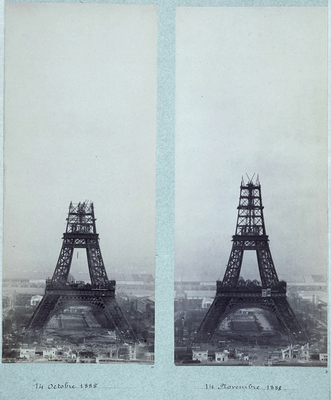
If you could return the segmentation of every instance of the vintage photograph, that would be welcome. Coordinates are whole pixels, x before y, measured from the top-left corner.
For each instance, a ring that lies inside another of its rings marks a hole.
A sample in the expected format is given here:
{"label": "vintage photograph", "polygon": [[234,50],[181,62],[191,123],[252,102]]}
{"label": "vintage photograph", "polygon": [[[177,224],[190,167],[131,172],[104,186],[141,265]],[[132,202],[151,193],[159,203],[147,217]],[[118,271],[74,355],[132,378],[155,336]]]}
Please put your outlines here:
{"label": "vintage photograph", "polygon": [[3,336],[2,363],[141,363],[150,364],[154,363],[155,257],[155,199],[157,56],[157,8],[153,5],[121,5],[107,4],[5,3],[5,78],[4,197],[3,306],[2,316]]}
{"label": "vintage photograph", "polygon": [[242,366],[294,366],[327,367],[327,7],[183,8],[176,9],[176,166],[175,189],[175,365]]}

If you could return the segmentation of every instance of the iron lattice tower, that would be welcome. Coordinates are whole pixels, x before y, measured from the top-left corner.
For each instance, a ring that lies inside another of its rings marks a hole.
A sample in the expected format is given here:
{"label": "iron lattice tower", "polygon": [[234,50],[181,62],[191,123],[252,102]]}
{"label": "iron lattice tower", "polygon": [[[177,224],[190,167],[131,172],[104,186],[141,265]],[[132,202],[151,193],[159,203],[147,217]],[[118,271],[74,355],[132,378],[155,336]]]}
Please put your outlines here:
{"label": "iron lattice tower", "polygon": [[[263,209],[260,184],[257,177],[255,185],[251,178],[246,184],[242,179],[240,191],[237,222],[232,248],[223,281],[217,281],[217,289],[215,298],[197,332],[194,343],[206,343],[212,340],[219,325],[226,317],[239,309],[253,307],[265,309],[274,314],[287,333],[292,343],[303,343],[309,340],[302,328],[288,302],[286,295],[286,282],[279,281],[269,247],[269,240],[266,232],[263,214]],[[244,281],[240,275],[244,251],[253,249],[256,253],[261,283],[256,280],[252,281]]]}
{"label": "iron lattice tower", "polygon": [[[96,228],[93,203],[88,201],[76,204],[70,203],[66,229],[63,238],[62,246],[52,279],[46,279],[46,288],[43,298],[29,321],[26,332],[30,333],[34,332],[41,333],[53,316],[71,306],[84,305],[91,307],[92,312],[97,320],[104,322],[106,320],[107,327],[114,329],[121,341],[135,342],[135,335],[117,302],[115,296],[116,281],[108,279],[101,253],[99,243],[99,237]],[[85,248],[86,252],[91,284],[73,283],[68,280],[73,254],[75,248]]]}

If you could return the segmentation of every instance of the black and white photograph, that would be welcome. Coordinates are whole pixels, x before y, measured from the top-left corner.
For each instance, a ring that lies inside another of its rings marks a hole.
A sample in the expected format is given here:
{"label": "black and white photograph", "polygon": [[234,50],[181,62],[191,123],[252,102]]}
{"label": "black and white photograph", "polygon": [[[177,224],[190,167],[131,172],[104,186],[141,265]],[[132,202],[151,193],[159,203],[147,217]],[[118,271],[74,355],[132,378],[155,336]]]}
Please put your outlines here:
{"label": "black and white photograph", "polygon": [[42,3],[5,3],[5,57],[4,212],[2,343],[2,363],[139,363],[154,364],[155,258],[155,199],[157,56],[157,7],[153,5]]}
{"label": "black and white photograph", "polygon": [[191,8],[179,7],[176,11],[176,102],[175,213],[175,365],[327,367],[327,79],[327,8],[319,7],[209,7]]}

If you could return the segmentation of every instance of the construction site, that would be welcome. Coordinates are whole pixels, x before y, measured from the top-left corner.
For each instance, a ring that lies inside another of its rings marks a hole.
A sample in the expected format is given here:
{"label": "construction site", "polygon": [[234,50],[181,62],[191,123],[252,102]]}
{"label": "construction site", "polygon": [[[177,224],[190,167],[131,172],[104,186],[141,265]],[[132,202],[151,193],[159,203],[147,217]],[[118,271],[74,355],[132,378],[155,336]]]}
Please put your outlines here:
{"label": "construction site", "polygon": [[[218,280],[214,283],[196,282],[178,282],[175,301],[175,364],[191,364],[262,365],[311,365],[327,366],[326,279],[314,286],[320,295],[314,294],[311,302],[304,301],[306,291],[312,288],[304,285],[302,294],[295,286],[290,288],[289,295],[287,282],[279,279],[272,257],[264,220],[261,187],[258,176],[253,183],[254,174],[246,183],[242,178],[240,193],[236,229],[232,239],[232,247],[223,280]],[[246,280],[241,275],[244,252],[255,251],[259,275],[258,279]],[[193,289],[194,295],[188,293]]]}
{"label": "construction site", "polygon": [[[52,278],[48,278],[44,281],[34,281],[27,279],[4,279],[3,292],[3,362],[138,362],[151,363],[154,359],[154,277],[144,275],[140,280],[131,282],[124,279],[117,294],[116,280],[108,279],[99,244],[99,236],[96,229],[93,203],[86,201],[76,204],[70,202],[66,228],[59,257]],[[85,249],[90,281],[76,280],[70,273],[74,252],[78,249]]]}

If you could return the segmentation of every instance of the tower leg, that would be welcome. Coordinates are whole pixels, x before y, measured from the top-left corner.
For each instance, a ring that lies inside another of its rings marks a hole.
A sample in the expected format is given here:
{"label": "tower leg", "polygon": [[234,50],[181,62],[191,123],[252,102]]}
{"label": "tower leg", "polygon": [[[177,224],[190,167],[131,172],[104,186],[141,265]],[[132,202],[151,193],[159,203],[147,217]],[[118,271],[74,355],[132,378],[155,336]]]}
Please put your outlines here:
{"label": "tower leg", "polygon": [[275,313],[278,318],[282,323],[285,328],[288,335],[289,335],[290,339],[293,343],[303,342],[304,343],[309,341],[307,334],[303,330],[292,309],[286,298],[281,298],[277,299],[272,299],[275,306]]}
{"label": "tower leg", "polygon": [[225,312],[230,302],[230,298],[216,296],[213,302],[203,320],[199,328],[193,343],[206,343],[210,341],[214,335],[218,327],[224,318]]}
{"label": "tower leg", "polygon": [[36,331],[37,330],[41,331],[46,325],[52,317],[57,304],[61,296],[59,295],[45,294],[43,298],[37,307],[32,317],[31,318],[27,327],[27,332],[31,332],[32,330]]}
{"label": "tower leg", "polygon": [[133,342],[137,341],[135,335],[128,321],[123,312],[117,303],[116,298],[107,298],[104,300],[105,308],[104,312],[106,316],[111,322],[115,328],[118,335],[123,341]]}

